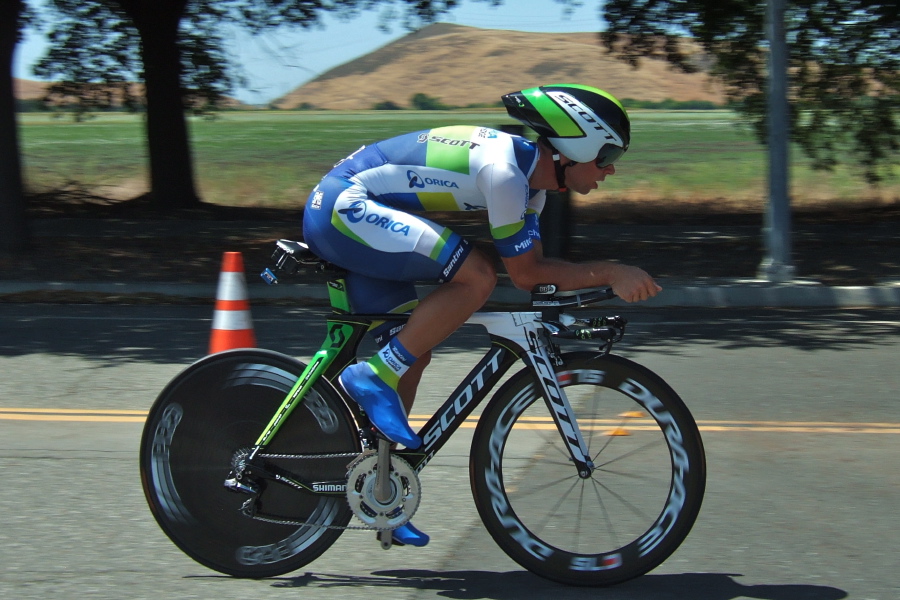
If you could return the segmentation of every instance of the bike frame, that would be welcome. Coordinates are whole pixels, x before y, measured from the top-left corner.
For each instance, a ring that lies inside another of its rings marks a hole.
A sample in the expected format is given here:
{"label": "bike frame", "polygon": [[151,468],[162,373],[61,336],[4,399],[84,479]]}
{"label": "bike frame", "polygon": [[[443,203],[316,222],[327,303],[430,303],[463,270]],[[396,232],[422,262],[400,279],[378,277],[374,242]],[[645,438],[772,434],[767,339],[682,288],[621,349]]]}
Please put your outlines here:
{"label": "bike frame", "polygon": [[[466,323],[484,325],[490,337],[490,347],[450,396],[418,432],[423,441],[422,446],[414,450],[406,449],[395,452],[418,472],[422,470],[513,365],[521,359],[533,374],[561,436],[565,440],[575,467],[584,478],[594,469],[569,401],[554,374],[555,350],[540,319],[541,313],[533,312],[487,312],[474,314]],[[374,321],[401,321],[408,318],[408,314],[349,314],[345,280],[338,278],[328,282],[333,313],[327,320],[327,334],[325,340],[258,439],[250,455],[251,460],[271,443],[283,423],[302,402],[305,396],[317,380],[324,378],[335,388],[359,421],[359,407],[342,393],[337,378],[344,368],[356,361],[358,346]]]}

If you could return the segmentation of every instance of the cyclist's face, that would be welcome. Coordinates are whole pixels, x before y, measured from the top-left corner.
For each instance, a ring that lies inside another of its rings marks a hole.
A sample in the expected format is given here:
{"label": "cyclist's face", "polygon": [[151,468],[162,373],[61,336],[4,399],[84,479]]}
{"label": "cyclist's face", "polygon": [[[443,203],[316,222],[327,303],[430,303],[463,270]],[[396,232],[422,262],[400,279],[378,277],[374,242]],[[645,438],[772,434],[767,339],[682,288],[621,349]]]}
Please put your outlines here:
{"label": "cyclist's face", "polygon": [[600,168],[593,162],[588,163],[578,163],[566,169],[566,182],[569,189],[580,194],[585,194],[598,187],[598,182],[604,181],[607,176],[615,174],[616,170],[613,164]]}

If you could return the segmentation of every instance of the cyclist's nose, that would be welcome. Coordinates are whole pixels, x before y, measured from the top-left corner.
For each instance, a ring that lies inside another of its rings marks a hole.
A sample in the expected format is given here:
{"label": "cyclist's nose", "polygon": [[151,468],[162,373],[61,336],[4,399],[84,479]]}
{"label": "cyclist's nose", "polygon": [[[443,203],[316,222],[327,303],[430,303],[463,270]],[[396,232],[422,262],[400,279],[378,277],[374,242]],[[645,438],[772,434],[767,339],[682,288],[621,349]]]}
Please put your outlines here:
{"label": "cyclist's nose", "polygon": [[614,165],[613,164],[600,168],[600,176],[596,179],[599,181],[603,181],[608,176],[615,174],[616,170]]}

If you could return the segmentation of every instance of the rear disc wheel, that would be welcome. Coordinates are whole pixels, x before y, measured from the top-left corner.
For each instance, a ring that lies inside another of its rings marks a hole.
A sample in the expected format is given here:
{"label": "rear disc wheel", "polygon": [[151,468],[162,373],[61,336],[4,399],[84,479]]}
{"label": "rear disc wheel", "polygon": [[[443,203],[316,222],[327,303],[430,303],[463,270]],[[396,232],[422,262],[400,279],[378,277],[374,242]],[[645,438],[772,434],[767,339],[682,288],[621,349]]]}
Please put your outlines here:
{"label": "rear disc wheel", "polygon": [[[304,369],[305,364],[283,355],[265,350],[235,350],[209,356],[186,369],[163,390],[148,415],[141,444],[140,468],[145,495],[158,524],[181,550],[208,568],[237,577],[268,577],[290,572],[315,559],[336,541],[352,515],[341,489],[331,494],[305,493],[270,480],[248,480],[260,490],[258,506],[265,513],[289,517],[295,524],[272,523],[244,515],[241,507],[253,496],[227,491],[223,485],[236,457],[253,446]],[[345,454],[333,458],[267,459],[270,463],[310,482],[345,481],[348,456],[360,453],[358,430],[342,399],[330,385],[320,380],[282,426],[266,453],[274,455]]]}

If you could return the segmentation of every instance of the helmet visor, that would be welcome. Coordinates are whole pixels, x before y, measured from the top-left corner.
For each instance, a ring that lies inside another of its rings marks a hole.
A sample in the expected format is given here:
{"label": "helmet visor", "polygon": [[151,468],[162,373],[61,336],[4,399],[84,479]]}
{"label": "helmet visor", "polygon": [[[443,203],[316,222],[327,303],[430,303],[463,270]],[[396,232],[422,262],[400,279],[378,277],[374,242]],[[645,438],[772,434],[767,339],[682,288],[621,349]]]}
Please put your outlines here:
{"label": "helmet visor", "polygon": [[625,152],[627,148],[625,148],[611,144],[605,144],[601,149],[596,158],[595,163],[598,168],[604,168],[616,162]]}

